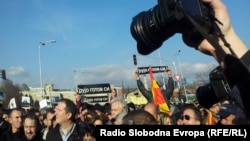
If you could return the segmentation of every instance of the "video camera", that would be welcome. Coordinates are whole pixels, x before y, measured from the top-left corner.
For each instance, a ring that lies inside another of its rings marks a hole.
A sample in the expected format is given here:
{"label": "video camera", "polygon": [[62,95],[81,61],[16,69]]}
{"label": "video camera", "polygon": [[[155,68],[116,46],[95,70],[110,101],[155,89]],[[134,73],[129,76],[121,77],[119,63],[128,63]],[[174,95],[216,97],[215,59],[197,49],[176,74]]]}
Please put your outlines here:
{"label": "video camera", "polygon": [[130,27],[131,33],[133,37],[137,42],[137,49],[140,54],[145,55],[149,54],[160,47],[163,43],[166,40],[172,36],[176,33],[182,33],[183,37],[195,37],[196,41],[197,39],[201,40],[204,39],[187,17],[188,16],[195,20],[203,28],[210,33],[214,30],[212,25],[214,14],[213,10],[206,4],[203,3],[199,0],[158,0],[158,4],[152,8],[147,11],[140,12],[139,14],[134,17]]}

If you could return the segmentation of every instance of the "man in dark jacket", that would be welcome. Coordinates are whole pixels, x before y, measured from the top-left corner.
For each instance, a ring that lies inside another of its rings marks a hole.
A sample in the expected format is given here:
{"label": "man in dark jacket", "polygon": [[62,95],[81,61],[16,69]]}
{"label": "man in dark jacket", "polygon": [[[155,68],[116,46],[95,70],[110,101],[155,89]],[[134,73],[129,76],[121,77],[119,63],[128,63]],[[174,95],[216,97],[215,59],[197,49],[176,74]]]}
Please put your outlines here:
{"label": "man in dark jacket", "polygon": [[35,113],[31,112],[31,113],[26,114],[23,121],[24,135],[25,135],[23,140],[21,141],[45,141],[42,138],[41,128],[41,124],[40,123],[39,118]]}
{"label": "man in dark jacket", "polygon": [[22,113],[21,109],[17,108],[14,109],[11,109],[11,110],[9,114],[9,120],[10,126],[9,126],[10,128],[6,130],[1,134],[0,139],[2,141],[20,141],[22,138],[23,140],[24,134],[22,126]]}
{"label": "man in dark jacket", "polygon": [[46,138],[46,141],[77,141],[82,140],[83,137],[81,133],[78,129],[79,129],[75,121],[75,116],[77,111],[76,106],[73,101],[72,101],[68,99],[62,99],[57,103],[59,104],[55,107],[55,111],[56,123],[57,123],[56,127],[49,131]]}
{"label": "man in dark jacket", "polygon": [[[174,81],[172,77],[172,73],[171,69],[167,69],[166,72],[167,70],[168,77],[168,81],[167,85],[166,90],[163,90],[162,88],[162,93],[166,102],[168,105],[168,106],[170,105],[169,101],[171,96],[172,96],[174,89]],[[140,91],[143,95],[148,101],[148,103],[152,103],[154,102],[153,97],[153,95],[151,90],[147,90],[144,85],[140,79],[139,73],[137,69],[135,72],[135,76],[137,83],[137,85]]]}

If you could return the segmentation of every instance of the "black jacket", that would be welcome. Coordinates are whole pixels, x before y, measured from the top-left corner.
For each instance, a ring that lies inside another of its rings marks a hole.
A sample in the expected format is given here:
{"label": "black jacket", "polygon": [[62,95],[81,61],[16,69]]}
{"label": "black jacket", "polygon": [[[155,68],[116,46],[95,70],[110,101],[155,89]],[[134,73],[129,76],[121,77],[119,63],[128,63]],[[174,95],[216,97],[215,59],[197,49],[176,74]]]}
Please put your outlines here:
{"label": "black jacket", "polygon": [[28,140],[24,135],[24,138],[20,141],[44,141],[42,137],[42,133],[40,131],[32,140]]}
{"label": "black jacket", "polygon": [[10,124],[1,117],[0,118],[0,135],[1,137],[2,133],[9,129],[11,126]]}
{"label": "black jacket", "polygon": [[[56,125],[56,127],[50,130],[47,134],[46,141],[62,141],[62,138],[60,132],[60,125]],[[83,134],[81,133],[80,126],[79,127],[76,123],[75,129],[74,127],[72,134],[69,137],[67,141],[82,141],[83,139]]]}
{"label": "black jacket", "polygon": [[22,127],[18,132],[14,133],[12,133],[12,129],[10,125],[10,128],[9,128],[2,133],[1,132],[0,141],[23,141],[24,137],[24,132]]}

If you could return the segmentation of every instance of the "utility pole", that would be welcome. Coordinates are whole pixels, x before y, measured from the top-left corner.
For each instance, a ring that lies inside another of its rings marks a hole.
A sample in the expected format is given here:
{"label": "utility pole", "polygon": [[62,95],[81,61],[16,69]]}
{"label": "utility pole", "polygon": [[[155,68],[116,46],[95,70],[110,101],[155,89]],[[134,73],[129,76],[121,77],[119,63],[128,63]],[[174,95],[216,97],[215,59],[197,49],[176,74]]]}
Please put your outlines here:
{"label": "utility pole", "polygon": [[182,69],[180,61],[179,53],[180,55],[181,50],[178,50],[178,54],[177,52],[178,57],[178,61],[181,75],[181,80],[180,78],[184,91],[184,93],[186,97],[186,101],[187,99],[188,101],[186,91],[185,84],[182,83],[183,81],[184,75],[183,77]]}
{"label": "utility pole", "polygon": [[56,41],[54,40],[50,40],[48,41],[43,41],[39,43],[38,47],[38,51],[39,55],[38,53],[39,61],[39,67],[40,81],[40,86],[42,97],[42,98],[46,98],[45,97],[43,90],[43,85],[42,74],[42,70],[41,55],[41,46],[45,46],[47,42],[48,43],[56,43]]}
{"label": "utility pole", "polygon": [[[161,73],[162,77],[163,85],[163,89],[166,89],[166,85],[164,77],[163,78],[163,73]],[[162,66],[162,59],[158,59],[160,60],[160,66]],[[159,54],[159,58],[161,58],[160,52],[158,52]]]}

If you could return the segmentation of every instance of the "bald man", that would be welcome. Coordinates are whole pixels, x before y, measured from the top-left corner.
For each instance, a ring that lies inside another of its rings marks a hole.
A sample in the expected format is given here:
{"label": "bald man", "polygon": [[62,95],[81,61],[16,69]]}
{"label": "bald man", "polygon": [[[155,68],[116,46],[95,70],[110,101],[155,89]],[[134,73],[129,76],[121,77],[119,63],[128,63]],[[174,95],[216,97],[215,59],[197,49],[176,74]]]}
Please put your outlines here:
{"label": "bald man", "polygon": [[158,108],[159,110],[158,106],[157,106],[153,103],[148,103],[144,106],[144,110],[148,112],[153,115],[157,122],[160,123],[159,120],[160,122],[160,118]]}

